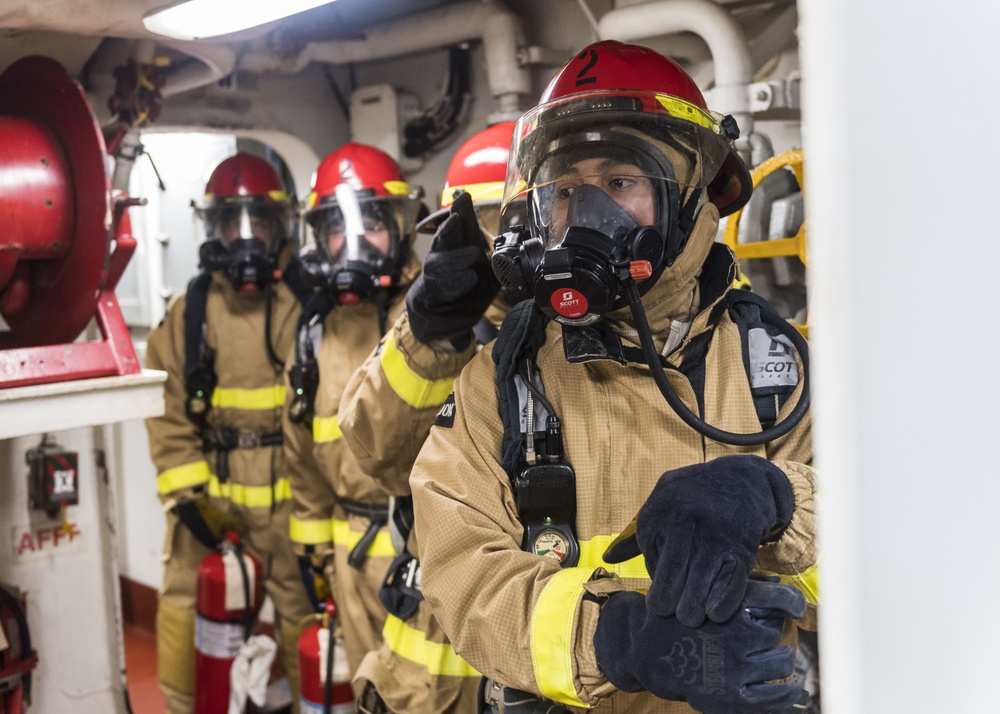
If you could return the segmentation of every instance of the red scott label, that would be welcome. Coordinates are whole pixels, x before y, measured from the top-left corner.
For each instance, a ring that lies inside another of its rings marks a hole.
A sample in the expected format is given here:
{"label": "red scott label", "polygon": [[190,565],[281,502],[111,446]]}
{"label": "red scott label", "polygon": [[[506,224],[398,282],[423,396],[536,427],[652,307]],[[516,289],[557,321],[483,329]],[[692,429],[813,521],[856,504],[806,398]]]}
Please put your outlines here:
{"label": "red scott label", "polygon": [[588,303],[585,297],[582,293],[571,288],[556,290],[552,295],[550,301],[553,308],[559,315],[569,318],[578,318],[586,314],[588,310]]}

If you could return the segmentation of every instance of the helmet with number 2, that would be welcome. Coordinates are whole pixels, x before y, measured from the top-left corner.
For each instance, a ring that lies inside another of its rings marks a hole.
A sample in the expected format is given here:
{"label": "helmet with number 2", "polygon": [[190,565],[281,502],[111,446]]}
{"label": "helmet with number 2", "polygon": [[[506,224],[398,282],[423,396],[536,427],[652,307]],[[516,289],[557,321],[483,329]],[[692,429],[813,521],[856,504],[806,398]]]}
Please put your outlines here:
{"label": "helmet with number 2", "polygon": [[[555,75],[535,108],[524,114],[515,127],[505,186],[504,205],[527,195],[530,233],[550,247],[561,242],[565,228],[568,197],[576,187],[589,183],[612,188],[640,180],[651,185],[655,201],[651,215],[631,215],[636,222],[656,228],[665,241],[668,262],[683,249],[684,237],[677,232],[678,218],[689,201],[705,198],[716,205],[723,216],[738,210],[749,198],[752,186],[748,170],[732,145],[739,132],[733,119],[710,112],[700,91],[689,75],[672,60],[644,47],[603,40],[585,48]],[[634,211],[615,198],[626,214]]]}

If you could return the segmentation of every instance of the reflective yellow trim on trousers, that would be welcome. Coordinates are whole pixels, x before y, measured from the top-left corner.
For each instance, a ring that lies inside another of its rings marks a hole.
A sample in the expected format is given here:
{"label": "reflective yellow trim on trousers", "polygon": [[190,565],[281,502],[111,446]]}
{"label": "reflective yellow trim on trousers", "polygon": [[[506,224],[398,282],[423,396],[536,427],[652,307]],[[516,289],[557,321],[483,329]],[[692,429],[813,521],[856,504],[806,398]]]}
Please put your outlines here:
{"label": "reflective yellow trim on trousers", "polygon": [[427,641],[425,633],[411,627],[404,621],[390,613],[386,619],[382,634],[385,642],[391,651],[408,660],[425,667],[430,674],[460,677],[481,677],[479,673],[455,652],[449,643],[437,643]]}
{"label": "reflective yellow trim on trousers", "polygon": [[157,482],[159,493],[165,495],[181,488],[194,487],[208,483],[211,477],[209,465],[204,459],[191,463],[167,469],[159,473],[157,477]]}
{"label": "reflective yellow trim on trousers", "polygon": [[275,385],[256,389],[216,388],[212,393],[212,406],[216,407],[233,408],[249,410],[265,410],[279,408],[285,404],[285,385]]}
{"label": "reflective yellow trim on trousers", "polygon": [[590,708],[577,697],[573,677],[573,624],[583,592],[583,586],[593,577],[596,567],[574,567],[561,570],[547,584],[539,597],[531,618],[530,629],[530,644],[533,668],[540,691],[545,697],[569,706]]}
{"label": "reflective yellow trim on trousers", "polygon": [[237,505],[254,508],[269,507],[274,503],[282,502],[291,498],[291,488],[287,479],[281,478],[275,482],[273,490],[271,486],[250,486],[229,482],[220,482],[217,476],[213,474],[208,486],[209,495],[226,499]]}
{"label": "reflective yellow trim on trousers", "polygon": [[391,387],[402,400],[414,408],[438,407],[445,402],[452,390],[454,378],[431,380],[423,378],[409,367],[402,352],[395,345],[393,332],[389,332],[385,339],[380,358],[382,368]]}
{"label": "reflective yellow trim on trousers", "polygon": [[[351,550],[359,543],[365,533],[351,530],[349,522],[335,518],[332,522],[334,544],[339,545]],[[392,543],[390,534],[387,529],[382,529],[376,535],[365,554],[370,557],[387,557],[392,558],[397,555],[395,548]]]}
{"label": "reflective yellow trim on trousers", "polygon": [[342,438],[342,432],[339,426],[337,414],[329,417],[314,417],[312,425],[313,439],[315,443],[323,443],[332,442]]}
{"label": "reflective yellow trim on trousers", "polygon": [[624,562],[613,564],[604,562],[603,557],[609,546],[616,536],[599,535],[589,540],[579,541],[580,555],[577,567],[601,567],[624,578],[645,579],[649,581],[650,577],[646,568],[644,557],[641,555]]}
{"label": "reflective yellow trim on trousers", "polygon": [[302,520],[292,516],[290,520],[289,531],[290,538],[297,543],[307,545],[320,545],[332,543],[333,529],[331,519],[320,519]]}

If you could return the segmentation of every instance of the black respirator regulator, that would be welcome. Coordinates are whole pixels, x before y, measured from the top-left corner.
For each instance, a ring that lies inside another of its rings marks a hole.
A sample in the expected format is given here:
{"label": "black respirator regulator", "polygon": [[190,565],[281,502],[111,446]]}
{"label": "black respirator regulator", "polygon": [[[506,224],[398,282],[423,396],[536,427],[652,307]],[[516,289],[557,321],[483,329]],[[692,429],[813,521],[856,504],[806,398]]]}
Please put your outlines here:
{"label": "black respirator regulator", "polygon": [[319,288],[327,292],[337,304],[344,306],[353,306],[376,297],[381,290],[391,287],[398,278],[388,271],[383,259],[374,263],[360,260],[350,260],[336,264],[315,251],[300,256],[304,274],[311,286]]}
{"label": "black respirator regulator", "polygon": [[591,325],[608,313],[626,304],[622,286],[626,280],[637,281],[641,295],[652,287],[664,268],[672,264],[684,246],[673,227],[676,203],[672,200],[665,225],[673,240],[667,241],[658,227],[639,226],[614,200],[598,187],[585,184],[576,188],[569,199],[564,237],[556,247],[546,249],[541,237],[531,237],[525,226],[515,226],[495,239],[492,266],[503,290],[519,299],[533,297],[543,313],[560,323],[573,326]]}
{"label": "black respirator regulator", "polygon": [[205,270],[222,273],[233,285],[239,293],[256,293],[262,291],[274,282],[277,269],[278,251],[269,250],[265,242],[257,238],[235,240],[230,246],[219,240],[207,240],[199,248],[200,265]]}

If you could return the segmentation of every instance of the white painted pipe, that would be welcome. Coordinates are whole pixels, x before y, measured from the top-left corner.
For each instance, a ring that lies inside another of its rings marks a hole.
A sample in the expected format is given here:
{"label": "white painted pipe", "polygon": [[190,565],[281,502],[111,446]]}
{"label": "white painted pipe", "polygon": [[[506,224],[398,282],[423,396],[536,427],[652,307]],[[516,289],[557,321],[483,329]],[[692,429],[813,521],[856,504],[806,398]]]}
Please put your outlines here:
{"label": "white painted pipe", "polygon": [[485,63],[491,95],[498,99],[506,119],[517,119],[520,113],[519,95],[530,94],[532,90],[528,71],[517,63],[517,50],[525,44],[521,23],[515,15],[492,0],[483,0],[452,5],[374,27],[363,40],[311,42],[297,55],[283,59],[267,53],[250,53],[241,57],[238,64],[240,69],[259,72],[265,71],[298,72],[311,62],[342,64],[386,59],[447,46],[474,39],[481,39],[484,45]]}
{"label": "white painted pipe", "polygon": [[195,61],[186,63],[167,69],[167,81],[161,91],[164,97],[172,96],[219,80],[231,74],[236,67],[236,55],[234,50],[228,45],[199,42],[187,42],[164,39],[156,39],[156,44],[172,48],[190,56]]}
{"label": "white painted pipe", "polygon": [[709,0],[658,0],[660,1],[620,8],[606,13],[598,23],[600,38],[627,42],[683,32],[692,32],[703,38],[709,47],[713,59],[716,87],[712,90],[713,110],[734,116],[744,136],[749,136],[753,127],[747,88],[752,80],[752,66],[749,44],[742,29],[725,9]]}

